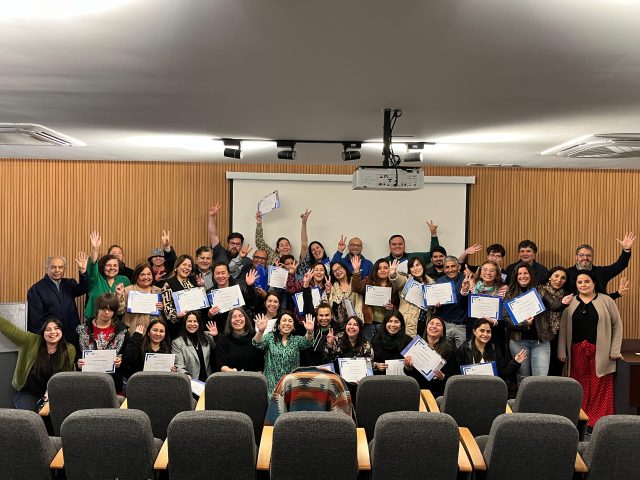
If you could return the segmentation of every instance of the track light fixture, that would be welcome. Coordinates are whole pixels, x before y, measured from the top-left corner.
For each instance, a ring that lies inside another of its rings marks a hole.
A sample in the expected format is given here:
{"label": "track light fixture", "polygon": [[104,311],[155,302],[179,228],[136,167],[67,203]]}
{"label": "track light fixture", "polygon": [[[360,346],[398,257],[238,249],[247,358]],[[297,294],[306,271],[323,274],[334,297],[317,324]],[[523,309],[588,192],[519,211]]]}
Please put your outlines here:
{"label": "track light fixture", "polygon": [[296,154],[295,147],[296,143],[292,141],[277,141],[277,149],[290,149],[288,150],[279,150],[277,155],[279,159],[288,160],[295,160]]}
{"label": "track light fixture", "polygon": [[360,151],[348,150],[351,149],[361,149],[361,142],[342,142],[343,150],[342,157],[343,161],[357,160],[361,158],[361,154]]}
{"label": "track light fixture", "polygon": [[236,139],[222,138],[225,148],[223,153],[224,157],[236,159],[242,159],[241,141]]}

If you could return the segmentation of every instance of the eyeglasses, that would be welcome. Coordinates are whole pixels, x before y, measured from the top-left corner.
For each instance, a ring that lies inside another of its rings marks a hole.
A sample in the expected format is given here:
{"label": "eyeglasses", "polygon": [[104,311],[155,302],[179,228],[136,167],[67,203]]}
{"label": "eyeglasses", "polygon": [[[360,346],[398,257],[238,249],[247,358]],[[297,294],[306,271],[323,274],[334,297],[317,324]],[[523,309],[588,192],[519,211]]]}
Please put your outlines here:
{"label": "eyeglasses", "polygon": [[268,257],[256,256],[254,255],[253,258],[255,260],[265,260],[266,262],[267,258]]}
{"label": "eyeglasses", "polygon": [[242,242],[238,241],[229,241],[228,244],[230,245],[241,246],[242,244]]}
{"label": "eyeglasses", "polygon": [[350,243],[349,246],[350,247],[362,248],[363,245],[362,244],[358,244]]}
{"label": "eyeglasses", "polygon": [[581,253],[577,254],[578,257],[583,258],[592,258],[593,256],[593,254],[582,254]]}

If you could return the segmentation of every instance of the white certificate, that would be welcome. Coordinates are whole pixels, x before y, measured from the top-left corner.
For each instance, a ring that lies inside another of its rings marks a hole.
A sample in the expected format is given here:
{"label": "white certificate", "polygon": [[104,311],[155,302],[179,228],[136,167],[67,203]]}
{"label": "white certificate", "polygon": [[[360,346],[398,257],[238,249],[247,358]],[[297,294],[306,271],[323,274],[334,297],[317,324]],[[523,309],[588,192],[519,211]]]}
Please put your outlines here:
{"label": "white certificate", "polygon": [[406,301],[415,305],[422,309],[426,309],[427,307],[425,297],[424,285],[420,283],[415,281],[413,278],[409,278],[406,283],[402,292],[402,295]]}
{"label": "white certificate", "polygon": [[[311,291],[312,302],[314,310],[321,302],[321,291],[319,287],[312,287]],[[294,300],[299,313],[302,314],[304,311],[304,301],[303,292],[299,292],[294,295]]]}
{"label": "white certificate", "polygon": [[404,359],[395,359],[393,360],[387,360],[383,363],[387,363],[387,368],[385,372],[386,375],[405,375],[404,368]]}
{"label": "white certificate", "polygon": [[316,368],[325,370],[335,373],[335,368],[333,363],[326,363],[328,364],[318,365],[313,368]]}
{"label": "white certificate", "polygon": [[382,287],[367,285],[365,292],[365,304],[372,306],[384,306],[390,302],[391,298],[392,288],[390,287]]}
{"label": "white certificate", "polygon": [[193,394],[199,397],[201,396],[205,389],[205,383],[199,380],[195,379],[191,379],[191,389]]}
{"label": "white certificate", "polygon": [[515,325],[525,322],[528,318],[534,317],[541,312],[545,311],[545,307],[540,296],[536,288],[533,288],[523,294],[518,296],[513,299],[506,302],[506,307],[511,319]]}
{"label": "white certificate", "polygon": [[434,306],[438,304],[442,305],[456,303],[456,297],[454,293],[454,283],[451,281],[448,282],[424,285],[426,305],[430,306]]}
{"label": "white certificate", "polygon": [[497,371],[495,362],[484,362],[475,364],[463,365],[460,367],[462,375],[469,375],[492,376],[497,376]]}
{"label": "white certificate", "polygon": [[263,215],[269,213],[274,210],[280,207],[280,202],[278,192],[277,190],[267,195],[262,199],[258,203],[257,210]]}
{"label": "white certificate", "polygon": [[175,354],[151,353],[146,353],[143,371],[167,372],[171,372],[173,367],[175,366]]}
{"label": "white certificate", "polygon": [[354,306],[350,299],[345,297],[346,298],[343,298],[342,304],[345,309],[347,316],[347,317],[356,316],[357,316]]}
{"label": "white certificate", "polygon": [[194,287],[196,288],[187,289],[180,291],[172,292],[172,295],[176,309],[178,313],[202,309],[209,307],[209,305],[205,289],[204,287]]}
{"label": "white certificate", "polygon": [[115,373],[115,368],[116,350],[84,350],[83,353],[84,364],[82,368],[82,372],[92,372]]}
{"label": "white certificate", "polygon": [[215,289],[209,292],[209,298],[211,307],[218,306],[220,313],[228,312],[230,310],[235,307],[239,307],[245,305],[245,302],[239,285],[235,285],[230,287]]}
{"label": "white certificate", "polygon": [[502,315],[502,298],[499,296],[495,296],[471,294],[469,295],[468,316],[474,318],[490,318],[500,320]]}
{"label": "white certificate", "polygon": [[132,290],[128,293],[127,306],[127,312],[131,313],[157,315],[160,313],[157,308],[156,304],[161,301],[161,293],[149,293]]}
{"label": "white certificate", "polygon": [[371,376],[373,373],[371,367],[370,361],[363,357],[358,357],[354,358],[338,358],[338,363],[341,377],[347,382],[356,383],[366,376]]}
{"label": "white certificate", "polygon": [[269,276],[268,285],[274,288],[286,289],[286,287],[289,271],[288,269],[273,266],[269,266],[269,271],[268,269]]}
{"label": "white certificate", "polygon": [[413,368],[415,369],[429,381],[435,376],[435,370],[440,370],[447,362],[434,350],[429,347],[427,341],[417,335],[402,351],[401,353],[404,357],[411,356]]}

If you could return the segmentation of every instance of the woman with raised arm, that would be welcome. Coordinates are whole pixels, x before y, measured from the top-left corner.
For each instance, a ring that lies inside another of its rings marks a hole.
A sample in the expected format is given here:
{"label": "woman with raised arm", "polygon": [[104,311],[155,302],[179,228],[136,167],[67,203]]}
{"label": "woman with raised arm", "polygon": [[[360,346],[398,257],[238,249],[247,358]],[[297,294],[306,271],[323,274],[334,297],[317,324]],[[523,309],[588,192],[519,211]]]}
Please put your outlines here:
{"label": "woman with raised arm", "polygon": [[[163,318],[164,304],[161,298],[162,289],[153,284],[153,273],[151,265],[144,263],[137,266],[134,271],[132,277],[133,284],[124,288],[124,291],[118,295],[119,306],[118,315],[124,315],[123,320],[129,330],[129,334],[133,336],[137,326],[141,325],[146,329],[152,319],[156,319]],[[129,294],[131,291],[156,295],[159,299],[156,303],[156,307],[159,313],[158,315],[129,312],[130,308],[129,303]]]}
{"label": "woman with raised arm", "polygon": [[266,252],[268,257],[267,261],[268,265],[275,265],[283,255],[289,255],[291,252],[291,245],[289,240],[285,237],[278,238],[275,250],[265,243],[262,222],[262,214],[258,211],[256,214],[256,228],[255,235],[257,248]]}
{"label": "woman with raised arm", "polygon": [[446,362],[442,369],[434,371],[433,379],[429,380],[414,369],[411,356],[407,355],[405,358],[405,373],[418,381],[421,389],[427,389],[431,391],[436,398],[443,395],[446,382],[450,377],[459,373],[459,366],[455,357],[456,352],[452,341],[447,340],[446,333],[446,327],[444,321],[438,317],[434,317],[429,320],[424,333],[424,338],[430,348],[438,353]]}
{"label": "woman with raised arm", "polygon": [[361,272],[360,268],[361,264],[359,256],[353,256],[351,260],[353,271],[351,282],[352,290],[357,293],[363,295],[366,303],[366,287],[369,285],[381,287],[388,287],[392,288],[391,301],[384,306],[377,306],[363,305],[364,335],[369,342],[375,337],[381,326],[383,318],[387,311],[399,308],[399,297],[398,292],[391,283],[389,278],[390,262],[385,258],[380,258],[374,264],[372,271],[371,276],[363,280],[361,277]]}
{"label": "woman with raised arm", "polygon": [[[253,314],[258,306],[258,296],[254,287],[255,282],[257,278],[257,271],[253,269],[248,272],[244,277],[237,280],[231,277],[228,265],[223,262],[216,262],[213,267],[214,286],[207,292],[211,292],[218,289],[227,288],[238,285],[245,303],[245,309]],[[220,309],[216,306],[212,306],[207,312],[208,318],[215,322],[219,331],[224,331],[228,315],[227,312],[220,313]]]}
{"label": "woman with raised arm", "polygon": [[48,380],[55,374],[64,371],[74,371],[75,349],[73,345],[64,341],[64,326],[58,319],[52,318],[45,320],[41,333],[37,334],[25,331],[17,327],[7,319],[0,317],[0,332],[18,347],[18,356],[11,386],[17,391],[13,399],[15,408],[20,409],[38,411],[37,403],[46,393]]}
{"label": "woman with raised arm", "polygon": [[169,330],[170,338],[175,339],[180,331],[180,320],[186,316],[186,312],[177,312],[173,298],[172,293],[197,287],[204,287],[204,280],[200,277],[195,277],[193,274],[194,262],[192,257],[188,255],[179,255],[174,269],[170,276],[166,279],[162,288],[162,299],[164,306],[164,312]]}
{"label": "woman with raised arm", "polygon": [[[323,301],[328,303],[331,307],[335,320],[338,325],[340,331],[344,330],[344,327],[350,315],[354,312],[359,318],[363,318],[363,296],[353,291],[351,285],[351,274],[345,266],[339,262],[331,262],[331,288],[328,292],[325,290],[322,297]],[[353,312],[349,313],[352,307]]]}
{"label": "woman with raised arm", "polygon": [[[390,263],[389,280],[396,291],[402,292],[409,278],[422,285],[433,284],[435,281],[426,275],[426,269],[422,260],[415,256],[408,259],[409,276],[397,271],[399,262],[396,258]],[[400,293],[400,299],[399,310],[404,317],[406,324],[406,334],[412,337],[424,334],[424,330],[426,326],[430,311],[426,308],[422,308],[406,300],[404,296]]]}
{"label": "woman with raised arm", "polygon": [[154,279],[153,284],[161,288],[164,284],[165,279],[173,271],[177,257],[175,251],[171,245],[170,236],[171,232],[163,229],[161,237],[161,248],[154,248],[146,261],[151,265]]}
{"label": "woman with raised arm", "polygon": [[[129,377],[137,372],[143,371],[146,355],[148,353],[152,353],[171,354],[171,344],[168,336],[166,322],[161,319],[153,319],[146,328],[143,324],[137,325],[129,340],[124,346],[122,358],[122,364]],[[177,367],[174,366],[172,371],[177,371]]]}
{"label": "woman with raised arm", "polygon": [[125,276],[119,274],[119,259],[113,255],[104,255],[98,260],[100,247],[103,242],[98,231],[90,232],[91,252],[87,265],[87,272],[89,283],[89,288],[84,315],[85,319],[92,319],[96,314],[94,307],[97,298],[108,293],[115,294],[118,286],[126,287],[130,285],[129,279]]}
{"label": "woman with raised arm", "polygon": [[171,350],[176,356],[176,361],[177,371],[188,375],[192,378],[205,382],[208,377],[213,373],[213,368],[211,364],[216,346],[214,338],[219,335],[214,322],[208,322],[206,326],[207,330],[205,332],[200,324],[201,322],[199,312],[193,312],[188,312],[181,324],[181,328],[180,335],[172,343]]}
{"label": "woman with raised arm", "polygon": [[264,355],[262,351],[253,346],[252,341],[255,334],[252,321],[242,307],[230,309],[224,332],[217,338],[216,357],[217,369],[220,371],[262,371],[264,368]]}
{"label": "woman with raised arm", "polygon": [[382,327],[371,343],[373,350],[373,369],[374,375],[382,374],[386,374],[388,366],[387,361],[404,359],[400,352],[411,342],[411,338],[405,332],[405,320],[403,315],[397,310],[391,310],[386,313],[382,323]]}
{"label": "woman with raised arm", "polygon": [[292,313],[284,311],[274,325],[273,331],[265,333],[267,327],[268,319],[263,315],[256,316],[257,330],[251,344],[263,351],[265,361],[264,374],[267,379],[269,396],[271,394],[282,376],[292,372],[296,368],[300,367],[300,350],[312,347],[314,331],[314,318],[310,315],[306,316],[304,324],[306,335],[302,336],[294,335],[295,321]]}
{"label": "woman with raised arm", "polygon": [[577,295],[562,314],[559,333],[558,352],[559,361],[566,362],[567,373],[582,384],[584,392],[582,406],[589,418],[587,426],[592,427],[600,417],[614,413],[614,380],[613,375],[616,371],[616,360],[621,358],[621,346],[623,335],[623,327],[619,311],[614,301],[607,295],[596,291],[597,281],[593,273],[587,270],[581,270],[576,279]]}

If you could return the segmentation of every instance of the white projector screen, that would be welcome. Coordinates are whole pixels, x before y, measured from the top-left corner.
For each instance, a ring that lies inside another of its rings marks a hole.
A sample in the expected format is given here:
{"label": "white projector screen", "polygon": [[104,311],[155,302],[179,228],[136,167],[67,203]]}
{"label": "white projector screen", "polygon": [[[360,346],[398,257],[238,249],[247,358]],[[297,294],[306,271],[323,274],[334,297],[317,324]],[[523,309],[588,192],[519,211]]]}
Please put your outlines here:
{"label": "white projector screen", "polygon": [[278,190],[281,208],[263,216],[264,239],[274,249],[277,238],[284,236],[291,240],[293,256],[298,257],[300,250],[300,216],[307,208],[312,211],[307,224],[309,241],[321,241],[330,259],[335,252],[341,235],[361,238],[364,244],[363,255],[373,262],[379,258],[389,255],[388,240],[393,233],[405,236],[407,253],[429,251],[430,236],[426,221],[432,219],[438,226],[439,243],[446,248],[448,253],[457,256],[466,248],[467,196],[467,185],[475,183],[475,177],[425,177],[425,189],[410,191],[372,191],[352,190],[352,175],[318,175],[227,172],[227,179],[231,180],[232,196],[231,231],[241,232],[245,237],[245,241],[255,247],[255,215],[258,203],[265,195]]}

